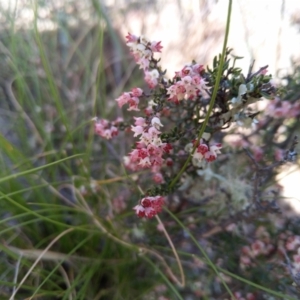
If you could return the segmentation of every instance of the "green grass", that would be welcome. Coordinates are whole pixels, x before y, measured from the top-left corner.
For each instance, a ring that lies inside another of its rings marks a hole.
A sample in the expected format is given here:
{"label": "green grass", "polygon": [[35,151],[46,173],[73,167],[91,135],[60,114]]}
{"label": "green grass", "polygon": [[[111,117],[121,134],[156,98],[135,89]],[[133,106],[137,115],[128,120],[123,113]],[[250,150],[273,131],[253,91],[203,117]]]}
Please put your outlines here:
{"label": "green grass", "polygon": [[[158,284],[166,279],[156,273],[155,269],[139,255],[139,246],[133,239],[131,219],[135,218],[131,209],[120,216],[111,211],[113,198],[121,185],[127,186],[126,174],[119,171],[118,162],[104,142],[94,137],[92,120],[93,116],[106,117],[116,115],[116,109],[110,104],[125,85],[133,85],[127,81],[117,82],[113,75],[113,63],[106,59],[112,49],[117,49],[120,58],[116,63],[126,77],[128,54],[106,15],[96,1],[90,1],[91,18],[89,23],[78,18],[78,24],[70,26],[56,19],[60,13],[53,8],[54,24],[59,26],[58,30],[42,31],[39,27],[43,6],[39,7],[36,2],[28,7],[34,14],[34,21],[31,27],[24,29],[17,26],[16,21],[9,12],[2,11],[2,17],[8,21],[1,33],[1,93],[2,98],[1,113],[5,115],[0,136],[1,153],[0,186],[1,210],[0,233],[1,238],[0,277],[0,298],[31,299],[142,299]],[[111,174],[124,177],[118,181],[106,184],[105,180],[111,178]],[[61,45],[60,38],[67,42]],[[69,15],[64,15],[68,23]]]}

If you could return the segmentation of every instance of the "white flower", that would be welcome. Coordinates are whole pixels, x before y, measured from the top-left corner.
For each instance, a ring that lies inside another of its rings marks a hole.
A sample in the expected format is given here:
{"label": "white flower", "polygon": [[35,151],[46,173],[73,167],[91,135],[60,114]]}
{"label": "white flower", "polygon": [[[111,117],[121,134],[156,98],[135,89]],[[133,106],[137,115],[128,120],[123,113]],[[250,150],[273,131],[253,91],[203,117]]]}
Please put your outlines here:
{"label": "white flower", "polygon": [[193,144],[191,143],[189,143],[185,146],[184,151],[191,153],[193,148]]}
{"label": "white flower", "polygon": [[196,167],[200,168],[205,166],[207,161],[203,160],[203,155],[201,153],[195,152],[193,155],[192,160],[192,164]]}
{"label": "white flower", "polygon": [[155,100],[151,99],[148,103],[148,106],[152,107],[153,106],[157,106],[158,104],[153,101]]}
{"label": "white flower", "polygon": [[163,144],[160,138],[159,137],[155,137],[154,139],[153,137],[152,144],[153,145],[155,145],[157,147],[161,146]]}
{"label": "white flower", "polygon": [[136,45],[134,50],[138,51],[142,53],[144,53],[146,48],[143,44],[138,44]]}
{"label": "white flower", "polygon": [[246,94],[248,90],[246,85],[245,84],[241,84],[239,87],[238,96],[233,98],[232,97],[231,103],[235,106],[236,106],[242,103],[242,95]]}
{"label": "white flower", "polygon": [[157,69],[154,69],[148,72],[149,76],[153,79],[155,79],[159,78],[159,73]]}
{"label": "white flower", "polygon": [[163,127],[163,126],[159,118],[158,117],[154,117],[153,119],[152,117],[151,124],[151,125],[157,129],[158,130],[161,128],[159,127]]}
{"label": "white flower", "polygon": [[144,36],[140,36],[140,43],[146,45],[151,42]]}
{"label": "white flower", "polygon": [[144,129],[143,127],[138,125],[139,126],[135,126],[131,125],[131,129],[134,133],[134,137],[135,137],[143,133]]}

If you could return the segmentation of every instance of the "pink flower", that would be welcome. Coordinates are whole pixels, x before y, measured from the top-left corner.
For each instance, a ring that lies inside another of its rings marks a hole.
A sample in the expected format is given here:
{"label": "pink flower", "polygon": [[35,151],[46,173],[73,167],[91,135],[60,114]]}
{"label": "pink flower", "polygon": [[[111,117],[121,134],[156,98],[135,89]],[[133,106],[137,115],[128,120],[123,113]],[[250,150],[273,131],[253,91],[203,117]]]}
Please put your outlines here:
{"label": "pink flower", "polygon": [[144,157],[146,158],[141,158],[138,164],[139,165],[143,168],[147,168],[151,167],[152,164],[149,157]]}
{"label": "pink flower", "polygon": [[145,118],[139,117],[134,117],[135,121],[135,125],[138,126],[145,126],[146,125],[146,121]]}
{"label": "pink flower", "polygon": [[251,247],[252,251],[254,257],[259,255],[262,254],[263,254],[266,244],[259,240],[257,240],[253,243],[252,243]]}
{"label": "pink flower", "polygon": [[192,69],[194,73],[198,74],[202,73],[203,70],[204,72],[204,67],[203,65],[195,64],[193,66],[192,64]]}
{"label": "pink flower", "polygon": [[188,65],[186,65],[181,71],[175,72],[175,78],[177,77],[181,78],[187,75],[189,75],[193,73],[192,67]]}
{"label": "pink flower", "polygon": [[206,83],[199,75],[194,73],[191,67],[185,67],[182,71],[176,72],[176,76],[182,78],[171,86],[167,88],[167,94],[169,94],[168,100],[173,102],[177,104],[183,99],[188,100],[196,99],[198,95],[206,93]]}
{"label": "pink flower", "polygon": [[197,86],[201,84],[201,79],[199,75],[196,75],[192,77],[192,83],[196,86]]}
{"label": "pink flower", "polygon": [[124,119],[121,117],[117,117],[115,121],[113,123],[114,125],[118,125],[123,122],[124,122]]}
{"label": "pink flower", "polygon": [[137,97],[138,97],[142,96],[143,92],[143,90],[139,88],[133,88],[131,94],[132,92],[132,96]]}
{"label": "pink flower", "polygon": [[142,159],[144,159],[148,157],[149,155],[149,153],[147,149],[146,148],[142,148],[138,150],[138,157]]}
{"label": "pink flower", "polygon": [[152,42],[150,46],[150,49],[154,52],[161,52],[162,47],[163,48],[160,44],[161,44],[161,40],[160,42]]}
{"label": "pink flower", "polygon": [[155,183],[160,184],[164,182],[164,179],[161,173],[155,173],[152,178],[153,178],[154,182],[157,182]]}
{"label": "pink flower", "polygon": [[136,61],[140,66],[140,69],[147,70],[149,69],[149,66],[150,62],[148,57],[145,56],[140,58]]}
{"label": "pink flower", "polygon": [[148,106],[148,107],[144,109],[144,112],[146,116],[151,116],[149,115],[153,114],[153,108],[150,106]]}
{"label": "pink flower", "polygon": [[178,82],[174,85],[171,85],[168,89],[167,87],[167,92],[170,96],[168,99],[168,100],[177,104],[179,103],[179,101],[184,99],[186,90],[184,86],[183,86],[181,82],[182,81]]}
{"label": "pink flower", "polygon": [[176,89],[176,85],[171,85],[170,87],[165,90],[167,90],[167,94],[169,94],[170,98],[168,99],[175,97],[176,97],[177,92]]}
{"label": "pink flower", "polygon": [[[163,149],[167,145],[161,142],[161,139],[157,136],[161,133],[153,127],[149,127],[148,132],[143,131],[141,137],[140,142],[136,143],[136,148],[128,155],[130,156],[125,157],[125,166],[133,170],[137,170],[145,168],[152,168],[156,173],[162,165],[164,161],[162,157],[164,151]],[[144,128],[140,126],[132,126],[132,130],[138,135],[140,131],[144,130]],[[171,148],[170,144],[167,148]]]}
{"label": "pink flower", "polygon": [[161,42],[152,42],[148,41],[145,37],[141,36],[139,38],[129,33],[126,37],[126,43],[130,50],[137,64],[144,70],[145,74],[145,79],[147,83],[148,83],[150,87],[154,87],[157,83],[155,85],[155,78],[152,77],[148,74],[145,73],[149,71],[150,65],[150,61],[152,61],[154,52],[161,52],[162,46],[161,47]]}
{"label": "pink flower", "polygon": [[152,140],[155,138],[157,138],[160,134],[161,133],[156,127],[150,126],[152,127],[149,127],[148,131],[149,135]]}
{"label": "pink flower", "polygon": [[207,82],[202,78],[198,76],[194,76],[193,79],[194,84],[199,90],[202,95],[206,93],[207,85],[206,87]]}
{"label": "pink flower", "polygon": [[151,218],[153,217],[160,212],[161,212],[163,204],[164,204],[164,197],[161,196],[149,197],[142,198],[139,205],[137,205],[133,208],[135,211],[138,217],[144,217]]}
{"label": "pink flower", "polygon": [[192,84],[192,80],[191,76],[190,76],[186,75],[188,76],[183,77],[181,81],[184,86],[185,87],[186,87]]}
{"label": "pink flower", "polygon": [[142,126],[135,126],[131,125],[131,129],[134,133],[134,137],[135,137],[143,133],[144,129]]}
{"label": "pink flower", "polygon": [[209,149],[212,156],[213,155],[216,159],[218,153],[219,154],[221,153],[220,149],[222,148],[222,144],[218,143],[217,144],[211,145]]}
{"label": "pink flower", "polygon": [[251,250],[249,246],[243,246],[241,250],[243,254],[247,256],[251,256]]}
{"label": "pink flower", "polygon": [[207,162],[211,162],[215,160],[216,160],[216,155],[210,151],[209,151],[205,153],[204,156],[204,157]]}
{"label": "pink flower", "polygon": [[138,38],[137,36],[136,38],[136,36],[129,33],[128,34],[126,37],[127,40],[126,43],[133,42],[137,42]]}
{"label": "pink flower", "polygon": [[170,167],[173,166],[173,160],[171,158],[167,158],[166,161],[166,165]]}
{"label": "pink flower", "polygon": [[135,111],[139,111],[138,105],[139,103],[139,98],[135,97],[131,97],[133,98],[130,98],[128,102],[129,104],[129,106],[128,111],[135,110]]}
{"label": "pink flower", "polygon": [[151,143],[152,143],[153,137],[148,131],[145,131],[140,138],[140,140],[143,144],[147,145]]}
{"label": "pink flower", "polygon": [[169,154],[173,148],[172,149],[172,145],[168,143],[165,143],[161,146],[163,146],[163,150],[164,152]]}
{"label": "pink flower", "polygon": [[184,98],[184,94],[186,93],[186,89],[183,83],[184,82],[179,81],[181,82],[177,82],[175,86],[176,90],[174,91],[176,91],[176,95],[179,100],[185,99]]}
{"label": "pink flower", "polygon": [[293,107],[291,103],[287,101],[282,101],[281,99],[277,98],[274,99],[276,100],[271,101],[267,107],[267,114],[275,118],[281,118],[289,116],[293,111]]}
{"label": "pink flower", "polygon": [[205,144],[200,144],[197,148],[197,152],[201,153],[203,156],[207,151],[208,153],[208,146]]}
{"label": "pink flower", "polygon": [[[217,144],[211,145],[210,146],[205,143],[204,144],[202,139],[201,138],[200,142],[193,155],[193,164],[197,166],[201,166],[203,158],[208,162],[211,162],[217,159],[217,154],[221,153],[220,150],[222,147],[222,145],[221,144]],[[193,144],[188,144],[187,147],[188,151],[191,152],[193,148]]]}
{"label": "pink flower", "polygon": [[163,127],[163,126],[159,118],[157,117],[153,117],[153,119],[151,121],[151,125],[153,126],[157,129],[161,128],[159,127]]}
{"label": "pink flower", "polygon": [[119,107],[123,107],[122,106],[128,103],[131,98],[130,93],[126,93],[126,92],[124,93],[118,98],[116,100],[118,103]]}
{"label": "pink flower", "polygon": [[249,266],[251,264],[251,260],[249,256],[242,255],[240,258],[240,262],[241,266],[243,266],[242,268],[246,267],[244,266]]}
{"label": "pink flower", "polygon": [[254,294],[252,293],[247,293],[246,295],[246,299],[249,300],[255,300],[256,298]]}
{"label": "pink flower", "polygon": [[113,137],[118,135],[118,129],[106,120],[104,119],[96,119],[95,117],[94,122],[94,130],[96,134],[102,137],[107,139],[111,139]]}
{"label": "pink flower", "polygon": [[300,104],[299,99],[298,101],[294,103],[292,109],[290,111],[288,116],[292,118],[294,117],[298,117],[300,113]]}
{"label": "pink flower", "polygon": [[153,89],[158,83],[159,73],[157,69],[154,69],[150,71],[145,71],[145,75],[144,79],[150,88]]}
{"label": "pink flower", "polygon": [[138,216],[139,217],[144,217],[145,215],[145,208],[141,205],[137,205],[133,208]]}

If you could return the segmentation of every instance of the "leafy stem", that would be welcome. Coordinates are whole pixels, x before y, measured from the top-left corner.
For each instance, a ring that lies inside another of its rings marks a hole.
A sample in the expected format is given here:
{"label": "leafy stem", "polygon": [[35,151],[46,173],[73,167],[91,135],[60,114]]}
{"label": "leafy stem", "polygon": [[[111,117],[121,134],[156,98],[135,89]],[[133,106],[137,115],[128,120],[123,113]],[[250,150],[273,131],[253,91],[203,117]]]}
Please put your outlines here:
{"label": "leafy stem", "polygon": [[210,115],[214,106],[215,101],[221,78],[223,70],[224,61],[225,61],[226,50],[229,33],[231,15],[232,5],[232,0],[229,0],[228,10],[227,14],[227,18],[225,34],[223,45],[223,48],[219,66],[216,80],[211,99],[209,107],[204,121],[198,134],[197,143],[194,143],[194,145],[193,149],[191,153],[185,162],[183,166],[176,176],[171,182],[169,185],[169,189],[171,190],[177,182],[187,167],[190,162],[193,155],[199,142],[201,137],[203,134],[207,125]]}

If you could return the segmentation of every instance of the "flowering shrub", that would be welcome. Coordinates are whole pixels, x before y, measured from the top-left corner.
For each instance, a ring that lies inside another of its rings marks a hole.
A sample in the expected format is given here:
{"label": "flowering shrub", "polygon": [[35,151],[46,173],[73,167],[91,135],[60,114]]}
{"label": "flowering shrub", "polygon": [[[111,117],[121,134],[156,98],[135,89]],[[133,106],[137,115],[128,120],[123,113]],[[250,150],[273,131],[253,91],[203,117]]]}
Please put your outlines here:
{"label": "flowering shrub", "polygon": [[[283,164],[296,160],[297,137],[293,134],[299,126],[297,119],[300,114],[299,100],[288,95],[282,87],[276,87],[265,66],[254,72],[252,64],[246,76],[236,64],[240,58],[231,54],[231,49],[226,50],[225,59],[215,100],[213,94],[221,61],[221,55],[215,57],[212,67],[206,67],[194,61],[175,73],[169,80],[156,55],[162,50],[161,42],[152,42],[143,37],[127,34],[127,44],[136,62],[144,72],[146,88],[135,87],[116,99],[119,107],[136,112],[131,121],[94,119],[95,133],[109,140],[118,135],[119,131],[131,132],[135,142],[133,148],[123,159],[124,166],[131,172],[145,171],[135,180],[142,192],[139,202],[133,209],[138,217],[151,218],[162,212],[164,204],[173,212],[179,212],[184,209],[201,207],[197,214],[190,213],[188,220],[192,225],[199,214],[214,219],[198,226],[201,231],[201,238],[205,238],[226,232],[241,238],[236,255],[239,272],[248,272],[261,267],[262,259],[267,263],[273,263],[272,257],[277,256],[280,262],[275,264],[275,268],[280,268],[292,257],[284,272],[293,278],[299,269],[299,235],[285,232],[284,226],[275,226],[272,236],[264,226],[259,225],[255,232],[251,225],[259,218],[264,218],[270,213],[277,216],[281,212],[278,203],[282,189],[276,182],[275,177]],[[239,299],[261,299],[262,294],[239,288],[235,289],[234,298]],[[208,243],[206,248],[223,261],[222,254]],[[275,283],[283,277],[269,274]],[[202,292],[197,295],[209,295],[208,291]],[[287,222],[282,215],[281,225]],[[187,227],[193,229],[195,224]],[[285,92],[286,100],[282,99]]]}
{"label": "flowering shrub", "polygon": [[[220,56],[215,58],[211,69],[195,62],[184,66],[180,71],[176,72],[172,79],[167,79],[158,59],[154,56],[162,50],[161,42],[152,42],[142,36],[138,37],[129,33],[127,37],[127,44],[136,62],[144,72],[144,78],[148,86],[145,90],[135,86],[130,92],[125,92],[116,100],[120,108],[124,106],[130,111],[140,112],[127,126],[120,118],[113,122],[102,119],[95,119],[95,133],[109,140],[118,135],[120,128],[129,128],[133,132],[133,136],[138,138],[133,149],[124,159],[124,165],[130,170],[135,171],[149,169],[153,174],[154,185],[160,184],[160,186],[150,187],[134,209],[139,217],[146,217],[151,218],[161,211],[164,197],[170,194],[182,184],[176,176],[190,155],[191,159],[184,168],[191,174],[206,169],[209,164],[216,160],[221,153],[220,133],[237,126],[246,128],[260,126],[264,126],[255,119],[258,113],[251,110],[250,105],[259,102],[263,98],[273,99],[265,111],[267,115],[277,117],[291,110],[291,116],[297,116],[296,103],[292,109],[291,104],[281,104],[278,99],[279,94],[271,80],[271,75],[267,75],[267,66],[263,67],[254,73],[250,70],[247,76],[243,75],[241,69],[235,66],[238,57],[233,57],[232,65],[229,58],[231,50],[226,50],[225,64],[215,103],[211,104],[210,100],[215,83],[217,71],[220,65]],[[259,161],[263,154],[258,147],[250,147],[256,160]],[[278,149],[276,153],[277,161],[283,162],[287,157]],[[203,125],[209,109],[211,111],[203,134],[199,136],[200,129]],[[241,145],[245,147],[250,145],[245,141]],[[220,140],[215,143],[213,139]]]}

